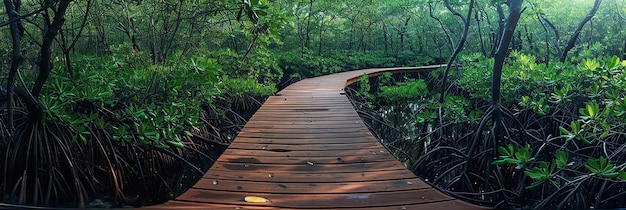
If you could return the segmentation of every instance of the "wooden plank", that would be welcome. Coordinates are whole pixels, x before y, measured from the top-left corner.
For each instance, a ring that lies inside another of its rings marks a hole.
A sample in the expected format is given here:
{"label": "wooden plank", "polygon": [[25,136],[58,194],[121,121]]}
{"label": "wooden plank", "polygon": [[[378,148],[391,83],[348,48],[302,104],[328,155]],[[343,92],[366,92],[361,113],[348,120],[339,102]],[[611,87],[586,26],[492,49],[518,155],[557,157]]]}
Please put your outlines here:
{"label": "wooden plank", "polygon": [[326,194],[349,193],[363,193],[417,190],[431,188],[431,186],[416,178],[409,179],[388,180],[380,181],[354,182],[330,183],[320,183],[312,182],[306,183],[270,182],[235,181],[233,180],[220,180],[216,179],[212,180],[204,179],[197,183],[193,188],[234,192],[259,193],[286,194]]}
{"label": "wooden plank", "polygon": [[186,201],[172,200],[163,204],[147,207],[148,208],[154,210],[174,210],[178,209],[183,210],[193,209],[212,210],[222,210],[220,209],[229,210],[266,210],[285,209],[283,208],[263,206],[238,205],[219,204],[203,203],[195,201]]}
{"label": "wooden plank", "polygon": [[363,156],[353,156],[331,157],[279,157],[257,156],[245,156],[231,155],[225,154],[219,157],[219,161],[230,163],[254,163],[269,164],[273,163],[278,164],[308,164],[308,162],[324,164],[334,164],[357,163],[379,162],[392,161],[396,161],[395,157],[387,155],[388,156],[373,156],[369,155]]}
{"label": "wooden plank", "polygon": [[393,205],[409,205],[413,204],[449,201],[453,199],[434,189],[430,188],[418,190],[371,193],[331,194],[289,194],[243,193],[223,191],[209,190],[191,189],[176,199],[180,201],[187,201],[206,202],[222,204],[251,205],[243,200],[247,196],[256,196],[265,198],[270,201],[266,203],[259,203],[258,206],[268,206],[292,208],[320,208],[373,207]]}
{"label": "wooden plank", "polygon": [[359,121],[362,119],[358,116],[346,117],[337,116],[325,117],[318,117],[312,116],[308,117],[285,117],[275,116],[271,118],[265,117],[256,117],[252,116],[251,120],[270,121],[284,121],[289,120],[289,122],[307,122],[312,123],[317,121],[320,122],[332,123],[339,124],[339,122],[354,122]]}
{"label": "wooden plank", "polygon": [[322,150],[320,151],[329,150],[339,150],[362,149],[379,149],[383,147],[377,142],[354,143],[334,144],[271,144],[247,143],[237,142],[229,146],[229,149],[236,149],[259,150],[264,150],[277,149],[295,151],[313,151]]}
{"label": "wooden plank", "polygon": [[237,136],[246,137],[258,138],[283,139],[317,139],[336,138],[340,138],[348,136],[352,138],[361,138],[371,136],[371,134],[364,132],[344,132],[322,133],[305,133],[297,135],[292,134],[278,133],[253,133],[241,131]]}
{"label": "wooden plank", "polygon": [[373,142],[379,141],[375,137],[371,136],[357,137],[329,138],[319,139],[314,139],[308,138],[304,139],[286,138],[273,138],[253,137],[237,136],[233,143],[242,143],[246,142],[248,143],[271,144],[334,144],[357,143],[365,143],[375,141]]}
{"label": "wooden plank", "polygon": [[[442,210],[455,209],[467,209],[469,210],[474,209],[478,210],[487,208],[470,204],[457,200],[450,200],[441,202],[418,204],[401,205],[395,206],[373,207],[370,209],[385,210],[395,210],[428,209],[438,209]],[[205,203],[178,201],[174,200],[158,206],[149,207],[152,209],[159,210],[162,209],[207,209],[207,203]],[[210,204],[210,209],[226,209],[231,210],[235,209],[240,210],[264,210],[287,209],[295,209],[293,208],[289,208],[281,207],[283,208],[264,206],[242,205],[214,204]],[[357,210],[366,208],[368,207],[362,207],[358,208],[326,208],[326,210]]]}
{"label": "wooden plank", "polygon": [[[289,97],[282,100],[270,100],[265,103],[268,106],[263,106],[259,109],[270,110],[278,109],[295,110],[300,110],[315,109],[312,111],[329,110],[337,110],[354,111],[354,108],[350,109],[352,105],[348,99],[330,101],[319,98],[302,99],[298,99],[291,97]],[[344,95],[340,97],[345,97]]]}
{"label": "wooden plank", "polygon": [[262,114],[266,112],[279,112],[310,113],[310,114],[317,113],[338,113],[343,112],[347,113],[356,112],[354,109],[348,106],[326,106],[318,105],[320,106],[304,105],[277,105],[270,108],[262,108],[258,110]]}
{"label": "wooden plank", "polygon": [[362,181],[394,180],[399,179],[407,179],[416,177],[413,173],[405,169],[382,169],[378,171],[362,172],[351,172],[329,173],[323,173],[309,174],[303,173],[281,172],[283,171],[269,173],[261,172],[242,173],[237,171],[217,171],[209,170],[203,177],[203,179],[216,180],[232,180],[247,181],[270,182],[283,182],[304,183],[308,183],[312,180],[323,180],[327,183],[336,183]]}
{"label": "wooden plank", "polygon": [[231,155],[248,156],[286,157],[333,157],[337,158],[338,157],[359,155],[380,156],[387,155],[388,152],[383,148],[378,149],[370,149],[348,150],[319,151],[300,151],[278,150],[271,149],[269,150],[253,150],[231,149],[227,149],[223,154]]}
{"label": "wooden plank", "polygon": [[396,161],[389,161],[385,162],[356,163],[336,164],[325,164],[309,162],[297,165],[289,164],[267,164],[245,163],[237,163],[215,162],[211,168],[212,171],[238,171],[242,173],[252,172],[261,173],[287,172],[296,173],[305,173],[309,174],[314,173],[334,173],[357,172],[366,172],[375,171],[383,169],[404,169],[403,165]]}
{"label": "wooden plank", "polygon": [[255,128],[262,129],[273,129],[271,128],[280,129],[331,129],[352,128],[362,128],[365,126],[362,124],[344,124],[346,123],[338,124],[283,124],[279,124],[257,123],[249,123],[244,127],[247,129],[251,129]]}
{"label": "wooden plank", "polygon": [[322,128],[316,129],[268,129],[248,128],[244,129],[239,133],[255,133],[276,134],[288,134],[292,135],[297,134],[318,134],[341,133],[364,133],[369,131],[366,127],[362,127],[360,128],[346,128],[326,129]]}
{"label": "wooden plank", "polygon": [[267,113],[263,113],[256,115],[255,114],[255,118],[261,118],[259,119],[268,118],[279,118],[285,120],[285,118],[311,119],[326,118],[345,118],[349,120],[351,120],[355,119],[355,115],[351,113],[307,113],[301,112],[303,113],[297,112],[265,112]]}
{"label": "wooden plank", "polygon": [[[338,121],[317,120],[313,121],[286,121],[277,119],[271,120],[273,119],[258,119],[253,122],[252,125],[259,124],[263,124],[268,125],[266,124],[281,125],[322,125],[326,126],[331,125],[335,125],[339,124]],[[360,120],[347,121],[343,121],[343,123],[340,123],[346,125],[364,125],[364,123],[359,119]]]}

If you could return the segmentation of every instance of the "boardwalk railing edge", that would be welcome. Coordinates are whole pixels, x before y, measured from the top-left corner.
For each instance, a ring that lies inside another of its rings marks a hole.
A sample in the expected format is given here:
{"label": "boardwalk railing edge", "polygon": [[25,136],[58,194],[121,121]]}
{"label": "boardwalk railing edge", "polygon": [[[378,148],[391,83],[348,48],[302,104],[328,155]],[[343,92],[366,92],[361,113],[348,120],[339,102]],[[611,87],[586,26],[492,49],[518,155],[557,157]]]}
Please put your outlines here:
{"label": "boardwalk railing edge", "polygon": [[[432,70],[439,68],[442,68],[448,66],[445,64],[440,64],[438,65],[434,65],[415,67],[398,67],[384,68],[362,69],[365,70],[375,70],[373,71],[368,73],[364,73],[369,77],[376,77],[388,72],[393,74],[404,73],[409,73],[425,71]],[[343,89],[344,88],[360,80],[360,79],[362,75],[358,75],[360,76],[353,77],[348,79],[344,85]]]}

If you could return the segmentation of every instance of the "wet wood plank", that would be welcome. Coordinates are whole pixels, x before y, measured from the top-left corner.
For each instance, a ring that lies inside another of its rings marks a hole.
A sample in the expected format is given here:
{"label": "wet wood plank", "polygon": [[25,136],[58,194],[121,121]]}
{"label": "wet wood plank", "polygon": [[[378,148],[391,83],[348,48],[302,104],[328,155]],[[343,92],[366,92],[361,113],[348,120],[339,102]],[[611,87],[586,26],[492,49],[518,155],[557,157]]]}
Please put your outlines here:
{"label": "wet wood plank", "polygon": [[[408,205],[386,206],[380,206],[371,209],[384,210],[399,210],[422,209],[433,209],[442,210],[463,209],[459,206],[466,206],[467,204],[457,200],[449,200],[451,201],[446,201],[431,203],[414,204]],[[175,200],[159,206],[152,207],[150,208],[155,210],[162,209],[206,209],[206,207],[195,202],[175,201]],[[214,209],[231,209],[244,210],[265,210],[288,209],[303,209],[301,208],[290,208],[280,207],[282,208],[267,206],[239,205],[217,204],[209,204]],[[364,208],[326,208],[324,209],[331,210],[358,210]],[[476,206],[471,206],[476,209],[480,209],[480,207]]]}
{"label": "wet wood plank", "polygon": [[[284,89],[275,96],[271,96],[255,114],[229,147],[196,185],[179,197],[163,204],[149,207],[153,209],[365,209],[483,209],[485,208],[464,202],[444,194],[418,178],[408,170],[387,151],[369,131],[343,93],[344,86],[358,80],[362,74],[376,75],[385,72],[408,72],[423,69],[433,69],[433,66],[420,68],[403,68],[373,69],[342,73],[303,80]],[[269,200],[263,203],[252,203],[244,201],[246,196],[259,196]]]}
{"label": "wet wood plank", "polygon": [[200,189],[215,190],[236,192],[257,193],[288,194],[322,194],[345,193],[357,193],[380,192],[415,190],[430,188],[430,186],[419,179],[415,178],[409,179],[387,180],[379,181],[357,182],[325,183],[315,183],[311,182],[305,183],[273,182],[260,182],[244,181],[222,180],[215,179],[209,182],[200,182],[193,188]]}
{"label": "wet wood plank", "polygon": [[362,149],[377,149],[382,146],[376,142],[357,142],[353,143],[333,144],[272,144],[253,142],[249,143],[239,143],[228,148],[235,149],[260,150],[265,150],[278,149],[294,151],[304,151],[327,150],[339,150]]}
{"label": "wet wood plank", "polygon": [[382,147],[376,149],[364,149],[344,150],[322,151],[296,151],[276,149],[262,150],[254,150],[232,149],[228,149],[222,154],[245,156],[256,156],[279,157],[329,157],[340,158],[344,156],[360,155],[365,156],[385,156],[390,155],[387,150]]}
{"label": "wet wood plank", "polygon": [[358,163],[381,162],[389,161],[393,161],[397,160],[394,157],[386,155],[384,156],[353,156],[331,157],[283,157],[261,156],[250,156],[228,155],[225,154],[220,157],[220,161],[224,162],[233,163],[248,163],[271,164],[308,164],[308,162],[323,164],[335,164]]}
{"label": "wet wood plank", "polygon": [[331,173],[322,173],[310,174],[286,172],[277,172],[267,173],[257,172],[243,173],[236,171],[217,171],[209,170],[203,178],[204,181],[223,180],[257,181],[262,182],[288,182],[309,183],[318,180],[322,180],[327,183],[334,183],[361,181],[372,181],[387,180],[415,178],[415,175],[411,172],[404,169],[391,169],[389,170],[383,170],[367,172],[353,172]]}
{"label": "wet wood plank", "polygon": [[271,144],[296,144],[300,145],[311,144],[336,144],[357,143],[361,143],[374,142],[379,141],[375,137],[371,136],[366,136],[364,137],[357,137],[359,138],[352,137],[336,138],[314,139],[307,138],[303,139],[289,138],[278,138],[270,139],[266,138],[244,137],[237,137],[237,143],[248,143]]}
{"label": "wet wood plank", "polygon": [[216,171],[238,171],[241,173],[253,172],[268,173],[281,172],[304,173],[310,174],[313,173],[332,173],[355,172],[364,172],[375,171],[385,169],[400,168],[404,167],[399,162],[395,161],[378,162],[358,163],[334,164],[328,164],[316,163],[311,161],[303,164],[293,165],[295,164],[267,164],[245,163],[233,163],[217,162],[212,166],[211,170]]}
{"label": "wet wood plank", "polygon": [[438,202],[454,200],[454,199],[432,188],[421,189],[406,191],[377,192],[363,193],[347,193],[325,194],[280,194],[258,193],[247,193],[223,191],[198,189],[191,189],[184,194],[177,198],[177,200],[184,201],[195,201],[205,203],[212,203],[242,205],[249,205],[252,204],[244,201],[245,196],[255,196],[265,198],[270,202],[255,204],[258,206],[271,206],[285,208],[342,208],[353,207],[368,208],[393,205],[407,205]]}

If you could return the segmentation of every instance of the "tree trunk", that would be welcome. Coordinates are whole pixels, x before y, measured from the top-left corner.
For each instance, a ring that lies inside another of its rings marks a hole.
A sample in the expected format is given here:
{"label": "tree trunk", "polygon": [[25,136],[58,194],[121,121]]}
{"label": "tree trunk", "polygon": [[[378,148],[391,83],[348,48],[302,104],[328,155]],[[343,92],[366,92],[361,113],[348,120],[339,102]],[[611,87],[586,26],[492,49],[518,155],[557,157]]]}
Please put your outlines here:
{"label": "tree trunk", "polygon": [[526,25],[524,25],[524,29],[527,42],[528,42],[529,50],[532,52],[534,52],[535,48],[532,35],[528,30],[528,26]]}
{"label": "tree trunk", "polygon": [[563,53],[563,52],[559,44],[560,40],[560,33],[552,23],[542,15],[538,15],[540,19],[541,22],[541,20],[544,22],[553,30],[555,38],[553,45],[554,45],[556,50],[557,50],[557,55],[560,57],[558,58],[562,57]]}
{"label": "tree trunk", "polygon": [[433,4],[429,3],[429,11],[430,17],[436,20],[439,24],[443,31],[446,36],[448,42],[448,46],[451,52],[455,51],[454,50],[454,43],[448,31],[443,23],[439,18],[434,16],[433,11],[432,5]]}
{"label": "tree trunk", "polygon": [[232,46],[233,51],[235,52],[239,52],[239,47],[233,26],[232,27],[232,22],[229,18],[228,22],[229,30],[231,38]]}
{"label": "tree trunk", "polygon": [[[83,31],[86,26],[86,25],[91,7],[91,0],[87,0],[87,5],[86,9],[85,14],[81,23],[79,30],[77,34],[73,33],[71,34],[72,38],[72,41],[69,45],[67,38],[64,33],[63,30],[60,30],[61,42],[60,44],[61,50],[65,56],[66,68],[71,79],[72,78],[74,77],[72,64],[71,60],[70,51],[74,50],[75,45],[81,36]],[[74,28],[73,23],[71,27],[72,28]]]}
{"label": "tree trunk", "polygon": [[[44,33],[39,55],[39,59],[36,64],[39,68],[39,75],[38,75],[32,90],[32,95],[37,99],[52,69],[52,62],[51,58],[52,50],[52,44],[61,27],[65,21],[64,16],[69,4],[72,0],[61,0],[58,5],[55,11],[54,18],[51,24],[46,24],[47,26],[44,31]],[[44,22],[50,23],[48,20]]]}
{"label": "tree trunk", "polygon": [[173,24],[175,24],[173,30],[169,33],[171,33],[171,35],[167,41],[167,45],[165,47],[162,51],[163,55],[162,56],[162,60],[166,60],[170,53],[174,48],[172,46],[174,42],[176,37],[178,37],[178,32],[180,28],[180,24],[182,23],[182,18],[181,14],[182,14],[183,1],[181,0],[178,5],[176,13],[177,13],[176,19]]}
{"label": "tree trunk", "polygon": [[447,86],[447,78],[451,67],[456,58],[462,49],[467,39],[468,32],[470,26],[471,16],[474,6],[474,0],[470,1],[468,13],[466,17],[461,14],[452,8],[449,0],[446,0],[446,7],[455,15],[462,19],[464,23],[463,33],[459,43],[455,49],[447,64],[443,76],[441,87],[439,102],[442,103],[444,102],[444,96]]}
{"label": "tree trunk", "polygon": [[385,23],[383,22],[382,26],[383,31],[383,35],[384,47],[385,53],[388,53],[388,39],[387,35],[388,33],[387,28]]}
{"label": "tree trunk", "polygon": [[550,58],[550,51],[549,36],[549,32],[542,19],[538,13],[537,17],[540,23],[540,24],[544,30],[545,34],[545,47],[546,45],[545,54],[545,61],[544,61],[546,68],[549,66]]}
{"label": "tree trunk", "polygon": [[504,12],[501,5],[499,4],[496,5],[496,9],[498,16],[498,27],[497,31],[493,34],[492,39],[492,44],[491,55],[495,55],[497,49],[500,44],[500,38],[501,38],[504,26],[505,16],[504,17]]}
{"label": "tree trunk", "polygon": [[[15,86],[15,82],[18,69],[20,63],[23,59],[23,55],[21,51],[21,46],[20,42],[22,37],[21,37],[18,26],[19,11],[16,10],[11,0],[4,0],[5,6],[10,24],[10,30],[12,42],[12,52],[11,63],[7,85],[6,89],[7,91],[6,99],[5,103],[7,103],[7,131],[7,135],[5,138],[8,140],[12,140],[14,136],[13,111],[13,98]],[[22,2],[18,1],[17,3],[19,4]],[[6,192],[6,188],[5,190],[2,192]]]}
{"label": "tree trunk", "polygon": [[474,18],[476,22],[478,30],[478,35],[479,41],[483,55],[486,57],[487,57],[491,56],[488,54],[487,53],[485,46],[485,44],[483,38],[483,33],[481,27],[479,15],[479,12],[475,12],[474,14]]}
{"label": "tree trunk", "polygon": [[602,0],[595,0],[594,6],[583,19],[579,23],[577,28],[572,36],[569,40],[562,53],[560,59],[561,62],[565,62],[568,52],[574,47],[577,40],[585,24],[592,19],[599,8],[600,4],[601,4]]}
{"label": "tree trunk", "polygon": [[524,0],[509,0],[509,16],[507,21],[505,25],[501,41],[497,51],[496,51],[494,64],[492,78],[492,104],[494,108],[493,122],[496,123],[496,127],[498,127],[498,123],[502,123],[501,106],[501,79],[504,62],[509,53],[509,45],[514,35],[515,30],[519,19],[521,15],[521,5]]}
{"label": "tree trunk", "polygon": [[407,30],[407,27],[410,21],[411,17],[412,16],[408,16],[404,24],[398,31],[400,38],[400,49],[402,49],[403,51],[405,44],[405,38]]}
{"label": "tree trunk", "polygon": [[308,49],[310,45],[310,25],[312,13],[312,8],[314,0],[310,0],[309,3],[309,12],[307,16],[307,21],[306,32],[305,39],[306,37],[305,43],[305,47]]}

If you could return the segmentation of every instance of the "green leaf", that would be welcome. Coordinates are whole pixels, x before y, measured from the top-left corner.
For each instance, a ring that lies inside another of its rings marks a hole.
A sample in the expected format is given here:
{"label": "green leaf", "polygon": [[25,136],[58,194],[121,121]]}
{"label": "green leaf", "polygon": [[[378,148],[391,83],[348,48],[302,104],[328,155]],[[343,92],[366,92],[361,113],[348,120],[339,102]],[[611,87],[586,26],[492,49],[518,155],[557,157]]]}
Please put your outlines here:
{"label": "green leaf", "polygon": [[623,171],[619,171],[619,178],[623,180],[626,180],[626,172]]}
{"label": "green leaf", "polygon": [[[501,156],[505,156],[507,157],[511,156],[511,153],[509,153],[509,149],[508,151],[505,147],[500,146],[499,148],[498,146],[498,150],[499,154],[503,155]],[[508,145],[511,146],[513,145]]]}
{"label": "green leaf", "polygon": [[600,167],[600,163],[597,162],[599,161],[592,159],[588,159],[587,164],[590,167],[594,169],[599,169]]}
{"label": "green leaf", "polygon": [[607,130],[603,132],[599,137],[600,139],[604,139],[608,137],[609,135],[609,130]]}
{"label": "green leaf", "polygon": [[187,136],[193,136],[193,134],[192,133],[188,131],[184,131],[184,134]]}
{"label": "green leaf", "polygon": [[541,161],[538,165],[537,167],[533,167],[530,171],[524,171],[524,174],[529,177],[536,181],[531,184],[531,185],[526,188],[528,189],[533,188],[538,186],[544,182],[544,181],[549,179],[553,172],[554,168],[554,163],[551,164],[550,169],[548,169],[549,165],[545,162]]}
{"label": "green leaf", "polygon": [[[596,107],[598,105],[596,104],[587,104],[586,106],[589,116],[593,117],[594,116],[597,114],[597,109]],[[596,106],[593,106],[595,105],[596,105]]]}
{"label": "green leaf", "polygon": [[614,55],[615,56],[613,56],[609,58],[607,58],[606,62],[608,70],[609,69],[613,69],[619,67],[620,63],[620,61],[619,57],[618,57]]}
{"label": "green leaf", "polygon": [[595,174],[601,177],[608,178],[615,178],[620,175],[620,171],[617,171],[618,167],[614,166],[609,160],[602,156],[597,160],[592,159],[588,159],[587,164],[585,167]]}
{"label": "green leaf", "polygon": [[499,165],[507,163],[505,160],[496,160],[492,162],[492,165]]}
{"label": "green leaf", "polygon": [[607,178],[616,178],[619,174],[619,172],[605,172],[601,174],[602,177]]}
{"label": "green leaf", "polygon": [[179,141],[175,141],[167,140],[166,142],[170,144],[175,147],[179,148],[183,148],[184,146],[184,144],[183,143]]}
{"label": "green leaf", "polygon": [[585,69],[590,70],[594,70],[600,67],[600,63],[595,59],[586,59],[583,64]]}
{"label": "green leaf", "polygon": [[580,122],[578,121],[572,121],[570,125],[574,134],[577,135],[579,134],[581,130],[580,129]]}
{"label": "green leaf", "polygon": [[540,181],[536,181],[532,183],[527,187],[525,188],[527,189],[531,189],[541,185],[541,184],[545,182],[545,180],[538,180]]}
{"label": "green leaf", "polygon": [[556,158],[556,160],[555,162],[558,168],[564,168],[568,163],[568,152],[563,150],[557,150],[555,154]]}
{"label": "green leaf", "polygon": [[170,147],[168,145],[156,144],[154,146],[161,149],[170,149]]}
{"label": "green leaf", "polygon": [[572,133],[563,127],[559,127],[559,131],[560,130],[562,134],[567,135],[572,134]]}

